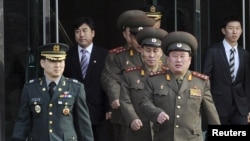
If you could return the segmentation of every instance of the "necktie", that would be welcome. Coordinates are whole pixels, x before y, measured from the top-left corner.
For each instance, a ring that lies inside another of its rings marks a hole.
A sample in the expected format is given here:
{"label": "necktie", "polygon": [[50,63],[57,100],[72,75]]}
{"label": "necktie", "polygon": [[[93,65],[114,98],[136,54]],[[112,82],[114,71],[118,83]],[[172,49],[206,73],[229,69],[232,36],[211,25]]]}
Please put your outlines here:
{"label": "necktie", "polygon": [[233,47],[230,51],[230,56],[229,63],[230,71],[232,82],[234,81],[234,76],[235,78],[234,73],[234,63],[235,65],[234,53],[235,49]]}
{"label": "necktie", "polygon": [[182,80],[181,77],[177,77],[176,81],[178,86],[178,88],[179,90],[182,84]]}
{"label": "necktie", "polygon": [[80,63],[81,63],[81,67],[83,78],[85,77],[87,68],[88,66],[88,59],[86,53],[89,51],[82,49],[81,51],[82,55]]}
{"label": "necktie", "polygon": [[56,85],[56,83],[52,81],[53,82],[50,82],[49,86],[49,90],[48,90],[50,98],[51,99],[52,98],[54,93],[54,89]]}

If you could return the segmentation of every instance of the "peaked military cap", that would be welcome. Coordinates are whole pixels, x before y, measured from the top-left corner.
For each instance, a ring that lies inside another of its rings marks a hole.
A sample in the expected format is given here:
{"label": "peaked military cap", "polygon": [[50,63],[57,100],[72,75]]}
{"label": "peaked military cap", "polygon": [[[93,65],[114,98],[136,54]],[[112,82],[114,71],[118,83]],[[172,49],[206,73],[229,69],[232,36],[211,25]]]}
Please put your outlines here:
{"label": "peaked military cap", "polygon": [[168,56],[170,51],[186,51],[190,53],[192,57],[193,56],[194,56],[196,51],[198,47],[198,44],[196,38],[191,34],[187,32],[181,31],[175,31],[170,33],[165,36],[162,42],[162,49],[164,53],[164,54]]}
{"label": "peaked military cap", "polygon": [[147,17],[147,16],[144,11],[138,10],[129,10],[124,12],[118,17],[117,24],[118,28],[122,30],[123,30],[127,27],[130,27],[130,32],[135,35],[137,32],[141,30],[145,27],[149,27],[154,25],[155,21],[155,20],[152,19]]}
{"label": "peaked military cap", "polygon": [[136,38],[137,42],[143,47],[145,45],[155,47],[161,47],[162,43],[163,36],[164,38],[168,33],[168,32],[160,28],[147,27],[137,33]]}
{"label": "peaked military cap", "polygon": [[162,16],[163,8],[163,7],[155,5],[146,5],[140,8],[140,9],[145,12],[148,17],[153,18],[156,20],[160,20]]}
{"label": "peaked military cap", "polygon": [[59,60],[64,60],[66,57],[66,52],[67,52],[69,48],[68,45],[60,43],[48,43],[50,44],[46,44],[39,47],[38,50],[41,56],[46,58],[47,59],[56,61]]}

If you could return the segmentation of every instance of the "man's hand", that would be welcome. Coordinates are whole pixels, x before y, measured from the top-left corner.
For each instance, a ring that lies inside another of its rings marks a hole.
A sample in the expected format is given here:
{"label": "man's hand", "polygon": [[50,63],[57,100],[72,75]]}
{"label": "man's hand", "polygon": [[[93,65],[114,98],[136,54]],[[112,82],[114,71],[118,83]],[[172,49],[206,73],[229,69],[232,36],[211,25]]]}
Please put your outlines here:
{"label": "man's hand", "polygon": [[135,131],[139,130],[143,125],[140,119],[136,119],[132,121],[130,125],[131,129]]}
{"label": "man's hand", "polygon": [[117,109],[121,106],[120,105],[119,99],[114,100],[111,104],[111,106],[113,109]]}
{"label": "man's hand", "polygon": [[250,111],[248,114],[247,120],[248,118],[248,122],[250,125]]}
{"label": "man's hand", "polygon": [[106,116],[105,114],[106,120],[107,120],[111,119],[111,112],[106,112]]}
{"label": "man's hand", "polygon": [[157,122],[161,124],[165,122],[167,120],[169,120],[169,116],[164,112],[162,112],[158,115]]}

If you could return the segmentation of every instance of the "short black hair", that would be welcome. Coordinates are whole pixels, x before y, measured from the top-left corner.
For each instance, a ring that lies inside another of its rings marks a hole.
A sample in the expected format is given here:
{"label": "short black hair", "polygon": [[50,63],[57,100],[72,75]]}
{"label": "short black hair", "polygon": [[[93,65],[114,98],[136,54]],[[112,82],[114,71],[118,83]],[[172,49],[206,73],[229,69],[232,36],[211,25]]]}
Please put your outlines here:
{"label": "short black hair", "polygon": [[241,20],[242,19],[238,17],[240,16],[229,16],[225,18],[222,24],[222,27],[220,28],[225,28],[229,22],[236,21],[240,23],[242,26]]}
{"label": "short black hair", "polygon": [[91,30],[95,30],[95,24],[92,18],[90,17],[81,17],[79,18],[78,18],[75,20],[74,29],[78,29],[82,24],[87,24],[90,28]]}

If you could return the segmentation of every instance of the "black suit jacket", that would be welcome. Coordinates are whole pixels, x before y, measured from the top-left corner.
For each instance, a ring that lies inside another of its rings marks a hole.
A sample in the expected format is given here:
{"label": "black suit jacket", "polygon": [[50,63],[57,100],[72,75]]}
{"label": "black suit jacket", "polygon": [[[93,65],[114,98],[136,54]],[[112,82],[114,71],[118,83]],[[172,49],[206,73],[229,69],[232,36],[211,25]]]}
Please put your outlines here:
{"label": "black suit jacket", "polygon": [[84,84],[86,95],[87,104],[89,109],[91,121],[93,125],[97,125],[102,123],[105,122],[105,115],[109,110],[109,105],[107,96],[103,90],[101,84],[100,80],[102,71],[105,64],[105,59],[109,51],[105,49],[94,45],[92,51],[90,55],[90,59],[86,74],[85,79],[83,79],[81,71],[80,63],[77,46],[71,47],[67,53],[66,62],[64,73],[66,77],[74,78],[78,80]]}
{"label": "black suit jacket", "polygon": [[233,102],[235,102],[237,108],[242,115],[247,115],[250,110],[250,104],[249,81],[249,53],[242,48],[243,47],[238,46],[239,62],[239,67],[236,78],[234,83],[232,83],[230,74],[229,65],[226,55],[224,47],[222,41],[212,46],[207,49],[204,61],[203,68],[203,73],[210,76],[211,84],[211,92],[218,112],[220,116],[228,116],[230,112],[231,108]]}

